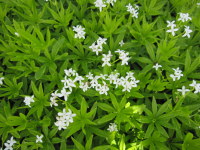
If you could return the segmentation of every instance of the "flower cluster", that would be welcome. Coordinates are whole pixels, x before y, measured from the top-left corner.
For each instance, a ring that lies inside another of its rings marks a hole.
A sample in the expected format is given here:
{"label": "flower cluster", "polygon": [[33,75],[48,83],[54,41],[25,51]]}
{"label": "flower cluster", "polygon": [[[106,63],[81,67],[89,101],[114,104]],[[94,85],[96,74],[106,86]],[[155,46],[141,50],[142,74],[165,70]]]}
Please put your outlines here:
{"label": "flower cluster", "polygon": [[108,4],[112,4],[110,5],[114,6],[114,2],[115,4],[116,0],[108,0],[105,2],[102,0],[96,0],[94,3],[96,8],[97,7],[98,7],[101,13],[102,9],[102,8],[106,7],[106,2]]}
{"label": "flower cluster", "polygon": [[[192,88],[196,91],[194,91],[195,94],[200,93],[200,83],[197,83],[194,79],[191,84],[188,86],[194,87]],[[181,92],[184,97],[186,93],[187,92],[192,91],[190,90],[185,88],[185,86],[182,86],[182,89],[178,89],[177,91]]]}
{"label": "flower cluster", "polygon": [[[168,32],[172,34],[174,36],[175,36],[175,32],[179,30],[179,28],[175,28],[176,26],[175,21],[167,21],[167,27],[171,28],[166,31],[167,32]],[[179,16],[178,21],[187,22],[188,20],[192,20],[188,13],[178,13],[180,14],[180,18]],[[184,25],[184,32],[185,32],[182,37],[186,37],[186,35],[189,39],[190,38],[190,34],[192,31],[189,26]]]}
{"label": "flower cluster", "polygon": [[175,31],[178,31],[178,28],[174,28],[176,27],[176,24],[173,24],[176,22],[174,21],[169,22],[171,21],[167,21],[168,25],[166,26],[171,28],[165,32],[169,32],[172,33],[173,36],[175,36]]}
{"label": "flower cluster", "polygon": [[70,125],[68,124],[73,123],[73,118],[74,116],[75,118],[76,114],[72,114],[72,112],[69,108],[67,113],[65,108],[64,110],[63,108],[63,112],[59,112],[57,118],[56,116],[57,122],[56,120],[55,124],[58,128],[59,130],[64,129],[65,129]]}
{"label": "flower cluster", "polygon": [[32,107],[30,105],[33,101],[34,103],[34,95],[30,96],[25,96],[24,102],[25,104],[26,105],[30,107]]}
{"label": "flower cluster", "polygon": [[192,20],[191,17],[190,18],[188,13],[178,13],[180,14],[180,18],[179,16],[178,21],[187,22],[185,21]]}
{"label": "flower cluster", "polygon": [[13,135],[10,139],[11,140],[7,140],[5,144],[4,142],[5,148],[4,150],[13,150],[13,145],[17,142],[13,139]]}
{"label": "flower cluster", "polygon": [[128,58],[129,53],[124,51],[125,50],[121,50],[119,49],[115,52],[119,53],[119,59],[122,60],[122,64],[120,65],[128,65],[128,61],[130,58],[129,56]]}
{"label": "flower cluster", "polygon": [[129,3],[126,7],[127,7],[127,11],[132,15],[132,17],[138,18],[138,14],[139,6],[135,4],[134,7]]}
{"label": "flower cluster", "polygon": [[81,39],[81,38],[85,39],[85,30],[84,32],[85,28],[84,28],[80,25],[76,25],[78,26],[73,26],[73,31],[76,32],[76,33],[74,37],[77,38]]}
{"label": "flower cluster", "polygon": [[182,70],[179,69],[179,67],[175,69],[173,67],[174,73],[175,74],[170,74],[170,76],[173,80],[174,81],[179,80],[181,77],[182,75],[183,77]]}
{"label": "flower cluster", "polygon": [[92,51],[96,53],[97,56],[99,53],[100,52],[103,50],[103,44],[106,44],[106,40],[108,39],[99,37],[97,41],[96,41],[90,46],[89,47]]}

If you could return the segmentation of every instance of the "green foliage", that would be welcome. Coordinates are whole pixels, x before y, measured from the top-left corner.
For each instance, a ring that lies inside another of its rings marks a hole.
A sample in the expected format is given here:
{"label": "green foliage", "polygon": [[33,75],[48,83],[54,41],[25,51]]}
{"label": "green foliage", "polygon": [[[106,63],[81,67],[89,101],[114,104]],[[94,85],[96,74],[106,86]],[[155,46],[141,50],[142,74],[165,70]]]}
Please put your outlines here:
{"label": "green foliage", "polygon": [[[30,150],[34,149],[49,150],[196,150],[200,149],[200,104],[199,100],[200,86],[200,54],[199,50],[200,40],[200,8],[198,0],[148,0],[122,1],[118,0],[109,4],[104,0],[105,7],[100,10],[95,4],[95,0],[13,0],[9,1],[0,0],[0,109],[0,148],[5,149],[12,138],[17,142],[12,145],[13,149]],[[170,27],[179,29],[174,34],[170,33],[168,21],[175,21],[176,26]],[[187,13],[192,18],[184,22],[180,20],[181,13]],[[83,29],[84,37],[79,38],[76,29],[80,25]],[[185,29],[188,25],[192,31],[188,36]],[[128,5],[133,7],[136,12],[128,11]],[[105,59],[109,60],[110,65],[102,65]],[[122,64],[127,58],[127,64]],[[94,51],[99,51],[98,56]],[[117,77],[110,76],[115,74]]]}

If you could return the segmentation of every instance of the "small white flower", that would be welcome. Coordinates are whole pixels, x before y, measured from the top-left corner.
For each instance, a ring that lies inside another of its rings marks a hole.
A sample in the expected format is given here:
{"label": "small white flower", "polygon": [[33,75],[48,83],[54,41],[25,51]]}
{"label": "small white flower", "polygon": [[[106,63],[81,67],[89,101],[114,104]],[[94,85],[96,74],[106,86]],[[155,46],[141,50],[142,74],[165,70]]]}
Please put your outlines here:
{"label": "small white flower", "polygon": [[76,32],[75,37],[76,38],[82,39],[81,38],[85,39],[85,30],[84,32],[85,28],[84,28],[80,25],[76,25],[78,26],[73,26],[73,31],[75,31]]}
{"label": "small white flower", "polygon": [[68,77],[75,76],[76,75],[76,71],[71,68],[67,70],[66,68],[64,71],[66,76]]}
{"label": "small white flower", "polygon": [[82,83],[84,82],[81,82],[79,88],[81,88],[84,92],[88,90],[90,88],[88,84],[88,82]]}
{"label": "small white flower", "polygon": [[181,92],[184,97],[185,93],[190,91],[190,90],[185,88],[185,86],[182,86],[182,89],[178,89],[177,91]]}
{"label": "small white flower", "polygon": [[100,45],[106,44],[107,39],[106,38],[102,38],[100,36],[97,40],[97,45],[102,46]]}
{"label": "small white flower", "polygon": [[103,7],[106,7],[105,3],[101,0],[96,0],[94,3],[96,8],[97,7],[98,7],[101,13]]}
{"label": "small white flower", "polygon": [[155,63],[157,64],[152,67],[155,68],[157,71],[158,69],[159,68],[163,66],[161,65],[160,65],[157,63]]}
{"label": "small white flower", "polygon": [[104,67],[106,65],[111,66],[110,62],[112,55],[110,50],[107,55],[105,54],[103,54],[102,62],[103,61],[102,67]]}
{"label": "small white flower", "polygon": [[91,80],[95,77],[92,76],[94,76],[90,71],[89,74],[86,75],[87,78]]}
{"label": "small white flower", "polygon": [[13,33],[18,37],[20,36],[18,32]]}
{"label": "small white flower", "polygon": [[193,31],[188,27],[190,26],[185,26],[185,33],[182,37],[188,36],[186,37],[190,38],[190,33]]}
{"label": "small white flower", "polygon": [[183,76],[182,72],[183,71],[179,69],[179,67],[175,69],[173,67],[174,73],[175,74],[170,74],[170,76],[173,80],[174,81],[178,80]]}
{"label": "small white flower", "polygon": [[24,102],[25,104],[26,105],[30,107],[32,107],[30,105],[33,101],[34,103],[34,95],[30,96],[25,96]]}
{"label": "small white flower", "polygon": [[110,124],[107,130],[111,132],[118,131],[117,126],[115,123],[110,123]]}
{"label": "small white flower", "polygon": [[65,88],[62,88],[61,93],[61,95],[59,96],[64,97],[64,100],[67,101],[69,96],[71,93],[71,91],[67,92]]}
{"label": "small white flower", "polygon": [[0,77],[0,87],[3,83],[4,78],[5,79],[4,77]]}
{"label": "small white flower", "polygon": [[175,32],[178,31],[178,28],[172,28],[166,31],[167,32],[168,32],[172,34],[174,36],[175,36]]}
{"label": "small white flower", "polygon": [[194,79],[193,82],[188,86],[191,86],[195,88],[197,85],[196,81]]}
{"label": "small white flower", "polygon": [[122,39],[119,43],[119,44],[121,47],[125,44],[124,43]]}
{"label": "small white flower", "polygon": [[40,135],[36,135],[36,139],[37,137],[36,142],[36,143],[40,142],[40,143],[44,142],[42,141],[43,135],[39,136]]}
{"label": "small white flower", "polygon": [[192,20],[191,17],[190,18],[188,13],[178,13],[180,14],[180,18],[178,18],[178,21],[187,22],[185,21]]}
{"label": "small white flower", "polygon": [[11,140],[7,140],[5,144],[4,142],[5,148],[4,150],[13,150],[13,147],[12,146],[17,142],[13,139],[13,135],[10,139]]}
{"label": "small white flower", "polygon": [[166,26],[172,28],[176,27],[176,25],[175,23],[174,25],[175,21],[167,21],[168,25]]}
{"label": "small white flower", "polygon": [[193,93],[197,94],[195,93],[200,93],[200,84],[197,84],[195,87],[195,92]]}
{"label": "small white flower", "polygon": [[69,108],[67,113],[65,108],[64,110],[63,108],[63,112],[59,112],[58,115],[58,117],[56,117],[57,121],[55,123],[56,127],[57,125],[59,130],[64,129],[66,129],[68,127],[70,123],[73,123],[73,117],[77,116],[75,115],[77,114],[72,114],[72,112]]}
{"label": "small white flower", "polygon": [[135,8],[129,3],[130,4],[126,5],[128,13],[129,11],[131,15],[132,13],[132,17],[138,18],[138,14],[139,6],[138,5],[134,5],[135,7]]}

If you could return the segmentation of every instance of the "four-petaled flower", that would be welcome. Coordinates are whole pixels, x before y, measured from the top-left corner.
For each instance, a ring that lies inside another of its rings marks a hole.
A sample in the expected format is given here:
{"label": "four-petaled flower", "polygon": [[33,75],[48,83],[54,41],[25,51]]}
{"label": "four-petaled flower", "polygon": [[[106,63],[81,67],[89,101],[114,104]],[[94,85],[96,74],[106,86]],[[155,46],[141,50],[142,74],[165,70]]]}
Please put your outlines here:
{"label": "four-petaled flower", "polygon": [[182,86],[182,89],[178,89],[177,91],[181,92],[184,97],[187,91],[188,93],[190,90],[185,88],[185,86]]}
{"label": "four-petaled flower", "polygon": [[36,139],[37,137],[36,142],[36,143],[40,142],[40,143],[44,142],[42,141],[43,135],[39,136],[40,135],[36,135]]}
{"label": "four-petaled flower", "polygon": [[157,71],[158,69],[159,68],[163,66],[161,65],[160,65],[157,63],[155,63],[157,64],[152,67],[155,68]]}

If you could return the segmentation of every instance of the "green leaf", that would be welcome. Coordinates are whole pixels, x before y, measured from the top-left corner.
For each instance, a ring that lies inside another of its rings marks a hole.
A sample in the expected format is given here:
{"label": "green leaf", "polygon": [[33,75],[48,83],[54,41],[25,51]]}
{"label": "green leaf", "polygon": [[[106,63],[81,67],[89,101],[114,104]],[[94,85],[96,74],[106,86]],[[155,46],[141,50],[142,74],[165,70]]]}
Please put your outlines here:
{"label": "green leaf", "polygon": [[157,112],[157,104],[155,98],[156,97],[153,97],[152,104],[152,111],[155,116]]}
{"label": "green leaf", "polygon": [[117,115],[113,113],[109,113],[111,114],[105,115],[99,119],[97,121],[98,124],[102,124],[111,120]]}
{"label": "green leaf", "polygon": [[110,92],[109,93],[111,100],[111,101],[113,105],[116,110],[119,110],[119,105],[115,96]]}
{"label": "green leaf", "polygon": [[91,135],[87,141],[85,146],[85,150],[91,150],[93,139],[93,135]]}
{"label": "green leaf", "polygon": [[109,112],[114,112],[116,110],[114,108],[109,105],[105,103],[97,103],[97,106],[103,110]]}
{"label": "green leaf", "polygon": [[71,138],[73,142],[77,148],[79,150],[85,150],[84,146],[72,137]]}
{"label": "green leaf", "polygon": [[51,53],[53,57],[54,58],[55,58],[58,52],[62,47],[65,42],[65,38],[64,37],[60,37],[54,44],[52,48],[52,53]]}
{"label": "green leaf", "polygon": [[43,65],[35,74],[35,79],[37,80],[41,79],[41,78],[44,74],[46,69],[46,65]]}
{"label": "green leaf", "polygon": [[156,60],[155,59],[155,54],[153,44],[149,43],[151,42],[147,42],[145,43],[146,49],[152,61]]}
{"label": "green leaf", "polygon": [[123,136],[122,134],[121,139],[119,147],[119,150],[126,150],[126,145],[124,139],[124,135]]}
{"label": "green leaf", "polygon": [[185,64],[185,70],[187,73],[190,68],[191,63],[191,59],[190,54],[188,49],[186,53]]}
{"label": "green leaf", "polygon": [[150,137],[154,130],[154,123],[150,123],[152,124],[149,124],[147,129],[146,132],[145,137],[148,138]]}

